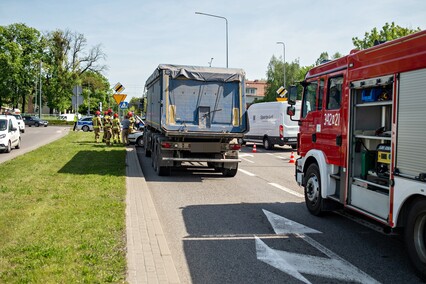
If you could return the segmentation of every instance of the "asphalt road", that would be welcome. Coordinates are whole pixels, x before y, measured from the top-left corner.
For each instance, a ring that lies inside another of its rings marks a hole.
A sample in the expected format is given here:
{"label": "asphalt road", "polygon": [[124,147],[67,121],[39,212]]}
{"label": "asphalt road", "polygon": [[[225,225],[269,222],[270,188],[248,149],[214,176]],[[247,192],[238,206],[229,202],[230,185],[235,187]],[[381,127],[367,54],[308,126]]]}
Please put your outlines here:
{"label": "asphalt road", "polygon": [[58,139],[62,137],[67,134],[70,129],[70,126],[58,126],[36,127],[30,127],[26,126],[25,133],[21,133],[21,149],[14,149],[9,153],[0,153],[0,163],[10,160],[18,156],[26,153],[36,149],[41,146],[45,145]]}
{"label": "asphalt road", "polygon": [[414,274],[407,257],[401,237],[394,235],[386,235],[339,214],[329,213],[322,217],[315,217],[309,214],[304,203],[303,190],[294,182],[294,164],[289,163],[291,148],[283,148],[267,151],[257,146],[257,153],[253,153],[250,145],[243,148],[241,154],[242,162],[239,167],[239,173],[233,178],[226,178],[210,169],[199,167],[190,167],[172,171],[172,175],[168,177],[158,177],[154,172],[151,165],[151,159],[143,156],[142,148],[138,148],[141,165],[179,274],[182,283],[391,283],[422,283]]}

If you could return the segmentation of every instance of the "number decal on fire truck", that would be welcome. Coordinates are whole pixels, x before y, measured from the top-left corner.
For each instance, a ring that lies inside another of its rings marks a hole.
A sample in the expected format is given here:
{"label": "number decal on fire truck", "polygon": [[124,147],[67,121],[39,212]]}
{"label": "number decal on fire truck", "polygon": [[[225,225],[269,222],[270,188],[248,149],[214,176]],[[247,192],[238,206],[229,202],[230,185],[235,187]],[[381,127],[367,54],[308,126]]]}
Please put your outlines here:
{"label": "number decal on fire truck", "polygon": [[325,113],[324,118],[324,125],[333,126],[339,126],[340,124],[340,113],[334,113],[336,114],[329,113]]}

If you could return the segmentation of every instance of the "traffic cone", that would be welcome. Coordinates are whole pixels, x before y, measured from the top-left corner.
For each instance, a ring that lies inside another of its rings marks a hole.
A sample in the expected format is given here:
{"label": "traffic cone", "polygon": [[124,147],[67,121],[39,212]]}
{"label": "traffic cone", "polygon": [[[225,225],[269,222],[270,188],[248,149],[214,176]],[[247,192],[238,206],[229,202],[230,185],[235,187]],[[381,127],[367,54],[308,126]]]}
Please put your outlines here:
{"label": "traffic cone", "polygon": [[257,152],[256,145],[255,143],[253,146],[252,152],[255,153]]}
{"label": "traffic cone", "polygon": [[295,163],[295,160],[294,153],[292,150],[290,158],[289,163]]}

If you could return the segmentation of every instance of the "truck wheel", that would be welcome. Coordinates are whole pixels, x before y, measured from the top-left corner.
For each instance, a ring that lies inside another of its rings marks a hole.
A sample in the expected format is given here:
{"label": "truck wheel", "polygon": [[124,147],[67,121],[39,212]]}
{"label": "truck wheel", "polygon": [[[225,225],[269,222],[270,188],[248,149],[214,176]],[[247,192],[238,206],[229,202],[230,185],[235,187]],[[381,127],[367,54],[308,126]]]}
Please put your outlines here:
{"label": "truck wheel", "polygon": [[415,202],[412,207],[409,213],[404,233],[404,238],[406,247],[411,261],[416,270],[418,275],[422,280],[426,281],[426,199],[422,199]]}
{"label": "truck wheel", "polygon": [[155,170],[158,176],[169,176],[171,173],[171,168],[166,166],[160,166],[161,162],[160,160],[161,158],[161,152],[160,154],[161,148],[160,143],[158,143],[157,152],[156,150],[155,157],[152,159],[155,160]]}
{"label": "truck wheel", "polygon": [[270,150],[274,147],[273,146],[270,141],[268,137],[265,137],[263,140],[263,145],[266,150]]}
{"label": "truck wheel", "polygon": [[304,189],[305,197],[305,202],[308,209],[310,213],[317,216],[322,213],[322,207],[321,186],[321,182],[319,170],[318,166],[314,163],[309,166],[306,173],[306,181]]}
{"label": "truck wheel", "polygon": [[222,172],[223,176],[228,177],[234,177],[237,173],[238,169],[238,165],[237,163],[236,168],[232,169],[222,168]]}

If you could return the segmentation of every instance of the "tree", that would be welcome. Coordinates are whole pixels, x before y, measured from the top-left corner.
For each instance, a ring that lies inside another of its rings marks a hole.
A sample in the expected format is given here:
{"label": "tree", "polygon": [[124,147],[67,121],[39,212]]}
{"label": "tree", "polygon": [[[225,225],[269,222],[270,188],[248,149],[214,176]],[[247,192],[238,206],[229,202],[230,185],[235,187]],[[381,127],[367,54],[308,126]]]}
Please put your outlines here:
{"label": "tree", "polygon": [[421,30],[418,26],[416,29],[406,28],[400,27],[393,22],[390,24],[386,22],[380,31],[375,28],[372,29],[371,32],[366,32],[363,39],[356,37],[352,37],[352,41],[355,47],[356,48],[362,50],[371,47],[380,43],[392,40],[420,31]]}
{"label": "tree", "polygon": [[83,73],[78,83],[80,85],[83,87],[83,91],[84,103],[80,107],[78,111],[81,113],[93,114],[97,110],[99,110],[99,103],[102,103],[103,106],[108,106],[109,100],[111,93],[109,83],[107,79],[100,73],[91,71],[87,71]]}
{"label": "tree", "polygon": [[315,66],[317,66],[325,62],[342,57],[342,56],[339,52],[335,52],[330,59],[328,52],[322,52],[317,60],[316,59]]}
{"label": "tree", "polygon": [[86,51],[87,41],[83,34],[73,33],[68,30],[64,31],[60,30],[56,30],[47,34],[48,44],[48,50],[46,58],[45,75],[45,81],[44,89],[47,96],[47,103],[50,108],[51,114],[55,108],[62,111],[71,107],[71,99],[73,86],[81,82],[81,78],[85,72],[89,72],[100,73],[106,69],[106,65],[103,65],[99,62],[107,58],[99,44]]}
{"label": "tree", "polygon": [[[278,59],[273,55],[268,65],[267,76],[267,84],[265,97],[260,101],[275,101],[277,96],[276,92],[282,84],[284,75],[283,72],[284,69],[282,60]],[[288,87],[298,81],[303,81],[305,73],[302,74],[300,65],[298,60],[294,60],[296,61],[290,63],[286,62],[285,64],[286,80],[286,84],[285,88],[288,89]]]}
{"label": "tree", "polygon": [[29,96],[35,89],[35,84],[39,75],[38,63],[41,59],[43,48],[45,43],[43,38],[39,31],[24,24],[18,23],[7,26],[0,26],[0,90],[1,94],[0,99],[0,106],[4,103],[8,103],[13,107],[18,108],[20,103],[23,112],[25,110],[25,106]]}

